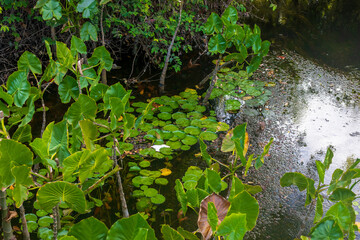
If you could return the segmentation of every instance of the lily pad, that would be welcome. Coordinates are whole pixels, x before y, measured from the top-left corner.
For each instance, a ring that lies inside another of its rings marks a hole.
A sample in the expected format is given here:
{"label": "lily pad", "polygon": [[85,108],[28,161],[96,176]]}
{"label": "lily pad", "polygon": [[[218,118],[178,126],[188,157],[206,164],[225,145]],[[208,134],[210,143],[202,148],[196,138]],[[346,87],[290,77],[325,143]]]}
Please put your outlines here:
{"label": "lily pad", "polygon": [[140,167],[145,168],[150,166],[151,165],[150,161],[144,160],[145,161],[141,161],[139,164]]}
{"label": "lily pad", "polygon": [[148,123],[144,123],[140,125],[139,128],[141,130],[145,132],[147,132],[153,128],[153,125],[152,125]]}
{"label": "lily pad", "polygon": [[150,134],[148,134],[144,136],[144,139],[152,141],[155,141],[157,138],[154,136]]}
{"label": "lily pad", "polygon": [[209,131],[204,131],[206,132],[202,132],[200,135],[200,137],[204,140],[208,141],[212,141],[218,138],[217,134],[215,132]]}
{"label": "lily pad", "polygon": [[173,132],[174,136],[178,137],[180,139],[184,139],[186,137],[186,133],[182,131],[178,130],[180,131],[175,131]]}
{"label": "lily pad", "polygon": [[140,108],[146,108],[147,107],[147,103],[143,102],[135,102],[131,104],[133,107]]}
{"label": "lily pad", "polygon": [[172,100],[168,102],[165,104],[171,107],[171,108],[175,109],[179,107],[179,104],[175,101]]}
{"label": "lily pad", "polygon": [[141,197],[145,196],[143,191],[141,190],[134,190],[132,194],[133,197]]}
{"label": "lily pad", "polygon": [[175,150],[176,149],[177,149],[181,148],[182,144],[181,142],[177,141],[167,141],[166,143],[169,147],[170,145],[170,148]]}
{"label": "lily pad", "polygon": [[198,119],[193,119],[195,120],[192,120],[190,124],[193,126],[196,126],[202,128],[203,126],[202,120]]}
{"label": "lily pad", "polygon": [[149,188],[145,190],[144,193],[146,197],[153,197],[157,195],[158,193],[159,192],[155,189],[153,188]]}
{"label": "lily pad", "polygon": [[171,155],[172,153],[172,149],[170,148],[161,148],[160,151],[162,154],[167,155]]}
{"label": "lily pad", "polygon": [[181,106],[183,109],[190,111],[193,111],[195,109],[196,105],[197,104],[190,103],[186,103]]}
{"label": "lily pad", "polygon": [[203,117],[203,114],[199,112],[193,111],[194,112],[189,112],[187,115],[188,118],[197,119],[199,119]]}
{"label": "lily pad", "polygon": [[182,145],[181,148],[181,150],[185,151],[190,150],[191,147],[188,145]]}
{"label": "lily pad", "polygon": [[172,133],[174,132],[166,131],[162,131],[162,138],[166,140],[171,138],[171,136],[172,138],[174,134]]}
{"label": "lily pad", "polygon": [[170,124],[167,125],[162,128],[167,131],[173,131],[171,132],[176,131],[180,129],[175,125],[171,124]]}
{"label": "lily pad", "polygon": [[169,106],[162,106],[158,108],[159,111],[163,113],[164,112],[166,112],[171,113],[173,110],[174,109]]}
{"label": "lily pad", "polygon": [[190,125],[190,120],[186,118],[180,118],[176,119],[176,124],[182,127],[186,127]]}
{"label": "lily pad", "polygon": [[157,196],[151,197],[151,202],[154,204],[160,204],[164,203],[166,199],[165,198],[163,195],[159,194],[155,195]]}
{"label": "lily pad", "polygon": [[195,108],[195,111],[200,112],[201,112],[201,113],[206,111],[206,107],[201,105],[197,105]]}
{"label": "lily pad", "polygon": [[167,185],[168,184],[168,180],[164,178],[157,178],[156,180],[155,178],[155,183],[159,185]]}
{"label": "lily pad", "polygon": [[172,116],[173,119],[186,118],[186,114],[182,112],[175,112],[177,113],[173,113]]}
{"label": "lily pad", "polygon": [[196,137],[189,135],[188,135],[183,139],[181,140],[183,144],[184,143],[185,145],[189,145],[190,146],[196,144],[198,140]]}
{"label": "lily pad", "polygon": [[188,134],[190,134],[196,136],[200,134],[201,133],[201,129],[199,127],[193,126],[189,126],[185,128],[184,131]]}
{"label": "lily pad", "polygon": [[167,112],[162,112],[157,115],[158,118],[163,120],[167,120],[171,119],[172,116],[171,113]]}

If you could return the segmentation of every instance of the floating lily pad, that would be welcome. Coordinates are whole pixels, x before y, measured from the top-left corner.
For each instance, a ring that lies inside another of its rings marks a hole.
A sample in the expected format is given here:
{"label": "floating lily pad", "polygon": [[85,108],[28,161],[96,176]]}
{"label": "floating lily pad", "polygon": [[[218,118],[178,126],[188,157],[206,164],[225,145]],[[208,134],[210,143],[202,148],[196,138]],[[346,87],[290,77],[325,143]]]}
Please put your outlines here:
{"label": "floating lily pad", "polygon": [[172,138],[174,134],[172,133],[174,132],[166,131],[162,131],[162,138],[166,140],[171,138],[171,136]]}
{"label": "floating lily pad", "polygon": [[228,131],[229,129],[229,125],[223,122],[218,122],[218,125],[216,131]]}
{"label": "floating lily pad", "polygon": [[203,140],[210,141],[217,139],[217,137],[218,137],[216,133],[211,131],[204,131],[206,132],[202,132],[200,135],[200,136]]}
{"label": "floating lily pad", "polygon": [[199,112],[193,111],[191,113],[190,111],[187,115],[188,118],[197,119],[199,119],[203,117],[203,114]]}
{"label": "floating lily pad", "polygon": [[186,118],[186,114],[182,112],[175,112],[177,113],[173,113],[172,116],[173,119]]}
{"label": "floating lily pad", "polygon": [[139,131],[135,129],[131,129],[130,132],[130,137],[135,137],[139,135]]}
{"label": "floating lily pad", "polygon": [[166,103],[166,101],[165,100],[160,98],[156,98],[154,101],[154,103],[162,105]]}
{"label": "floating lily pad", "polygon": [[151,114],[147,114],[142,117],[146,120],[153,120],[154,118],[155,117]]}
{"label": "floating lily pad", "polygon": [[154,143],[154,145],[160,145],[164,144],[164,141],[161,139],[157,139]]}
{"label": "floating lily pad", "polygon": [[149,188],[148,186],[144,185],[143,185],[139,188],[144,191]]}
{"label": "floating lily pad", "polygon": [[170,148],[161,148],[160,151],[162,154],[167,155],[171,155],[172,153],[172,149]]}
{"label": "floating lily pad", "polygon": [[159,152],[155,152],[152,156],[152,157],[160,159],[164,158],[164,155],[163,154]]}
{"label": "floating lily pad", "polygon": [[182,145],[181,148],[181,150],[185,151],[190,150],[191,147],[188,145]]}
{"label": "floating lily pad", "polygon": [[155,179],[155,184],[162,185],[167,185],[168,184],[168,180],[164,178],[159,178]]}
{"label": "floating lily pad", "polygon": [[140,187],[140,185],[149,185],[153,184],[154,179],[150,177],[146,176],[137,176],[132,179],[133,186],[134,185],[136,187]]}
{"label": "floating lily pad", "polygon": [[145,161],[141,161],[139,164],[140,167],[145,168],[150,166],[151,165],[150,161],[144,160]]}
{"label": "floating lily pad", "polygon": [[141,168],[138,166],[131,166],[129,169],[129,171],[141,171]]}
{"label": "floating lily pad", "polygon": [[171,100],[172,99],[168,96],[164,95],[159,98],[164,101],[165,101],[165,103]]}
{"label": "floating lily pad", "polygon": [[132,192],[132,196],[135,197],[143,197],[144,196],[144,192],[141,190],[135,190]]}
{"label": "floating lily pad", "polygon": [[173,141],[175,141],[173,142],[180,140],[177,136],[176,137],[175,135],[168,140]]}
{"label": "floating lily pad", "polygon": [[190,134],[196,136],[200,134],[201,133],[201,129],[199,127],[193,126],[189,126],[185,128],[184,131],[188,134]]}
{"label": "floating lily pad", "polygon": [[178,130],[180,131],[175,131],[173,132],[174,136],[178,137],[180,139],[184,139],[186,137],[186,133],[182,131]]}
{"label": "floating lily pad", "polygon": [[197,104],[190,103],[186,103],[180,106],[182,107],[182,108],[189,111],[193,111],[195,109],[196,105]]}
{"label": "floating lily pad", "polygon": [[162,106],[158,108],[159,111],[163,113],[164,112],[166,112],[171,113],[173,110],[174,109],[169,106]]}
{"label": "floating lily pad", "polygon": [[135,110],[136,112],[141,114],[144,110],[146,108],[138,108]]}
{"label": "floating lily pad", "polygon": [[156,137],[159,136],[161,136],[162,132],[160,129],[156,129],[154,128],[150,130],[147,132],[147,134],[152,135]]}
{"label": "floating lily pad", "polygon": [[142,212],[151,207],[151,203],[150,199],[146,197],[142,197],[136,204],[136,207],[139,212]]}
{"label": "floating lily pad", "polygon": [[196,144],[198,140],[196,137],[189,135],[188,135],[183,139],[181,140],[183,144],[184,143],[186,145],[191,145],[189,146]]}
{"label": "floating lily pad", "polygon": [[176,124],[182,127],[186,127],[190,125],[190,120],[186,118],[180,118],[176,119]]}
{"label": "floating lily pad", "polygon": [[195,120],[192,120],[190,124],[193,126],[196,126],[202,128],[203,126],[202,120],[198,119],[193,119]]}
{"label": "floating lily pad", "polygon": [[206,107],[201,105],[197,105],[195,108],[195,112],[196,111],[201,113],[206,111]]}
{"label": "floating lily pad", "polygon": [[232,99],[228,100],[227,100],[225,104],[225,110],[228,111],[238,111],[240,109],[241,105],[241,104],[238,100]]}
{"label": "floating lily pad", "polygon": [[121,149],[125,151],[131,151],[134,147],[134,145],[130,143],[120,142],[119,143],[119,149]]}
{"label": "floating lily pad", "polygon": [[152,126],[154,125],[152,125],[148,123],[144,123],[140,125],[139,128],[141,130],[145,132],[147,132],[154,127]]}
{"label": "floating lily pad", "polygon": [[156,152],[155,149],[151,148],[147,148],[145,149],[141,149],[139,152],[140,154],[145,156],[154,154]]}
{"label": "floating lily pad", "polygon": [[158,193],[159,192],[155,189],[153,188],[149,188],[145,190],[144,193],[146,197],[153,197],[157,195]]}
{"label": "floating lily pad", "polygon": [[175,109],[179,107],[179,104],[175,101],[172,100],[168,102],[165,104],[171,107],[171,108]]}
{"label": "floating lily pad", "polygon": [[151,202],[154,204],[160,204],[164,203],[166,199],[165,198],[163,195],[159,194],[155,195],[157,196],[151,197]]}
{"label": "floating lily pad", "polygon": [[173,131],[171,132],[176,131],[180,129],[175,125],[171,124],[170,124],[167,125],[162,128],[167,131]]}
{"label": "floating lily pad", "polygon": [[144,136],[144,139],[152,141],[155,141],[157,138],[154,136],[150,134],[148,134]]}
{"label": "floating lily pad", "polygon": [[147,103],[143,102],[135,102],[131,104],[133,107],[140,108],[146,108],[147,107]]}
{"label": "floating lily pad", "polygon": [[159,119],[166,120],[172,119],[170,118],[172,117],[171,113],[167,112],[162,112],[157,115]]}
{"label": "floating lily pad", "polygon": [[167,141],[166,143],[169,147],[170,145],[170,148],[175,150],[180,148],[182,145],[182,143],[178,141]]}

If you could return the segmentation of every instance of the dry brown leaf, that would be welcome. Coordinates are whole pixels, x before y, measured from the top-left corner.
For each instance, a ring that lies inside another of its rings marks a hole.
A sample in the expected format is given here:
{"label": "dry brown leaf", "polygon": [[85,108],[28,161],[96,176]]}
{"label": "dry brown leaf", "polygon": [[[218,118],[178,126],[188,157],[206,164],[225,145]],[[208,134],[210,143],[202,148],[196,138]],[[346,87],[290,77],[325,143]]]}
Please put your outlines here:
{"label": "dry brown leaf", "polygon": [[8,211],[8,215],[7,216],[6,221],[9,221],[14,218],[18,217],[18,213],[15,211]]}
{"label": "dry brown leaf", "polygon": [[201,205],[200,203],[200,208],[198,220],[198,227],[200,232],[205,240],[209,240],[212,236],[212,231],[207,219],[207,214],[208,204],[209,202],[213,202],[217,211],[218,220],[218,224],[220,224],[224,219],[227,214],[230,204],[231,203],[221,196],[215,193],[213,193],[202,200]]}

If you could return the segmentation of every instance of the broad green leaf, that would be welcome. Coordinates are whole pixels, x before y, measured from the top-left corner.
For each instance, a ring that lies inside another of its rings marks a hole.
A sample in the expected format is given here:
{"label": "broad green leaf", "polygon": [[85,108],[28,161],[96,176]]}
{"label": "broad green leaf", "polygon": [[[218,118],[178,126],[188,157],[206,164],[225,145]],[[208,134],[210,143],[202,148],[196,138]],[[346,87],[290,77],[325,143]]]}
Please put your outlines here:
{"label": "broad green leaf", "polygon": [[41,62],[34,54],[27,51],[25,51],[21,56],[17,63],[19,72],[20,71],[24,71],[28,73],[29,71],[30,70],[31,70],[33,74],[41,74],[42,72],[42,67]]}
{"label": "broad green leaf", "polygon": [[13,190],[13,194],[12,195],[13,199],[15,202],[16,207],[19,208],[28,197],[28,192],[27,187],[20,184],[16,184]]}
{"label": "broad green leaf", "polygon": [[57,73],[57,66],[54,60],[51,59],[48,64],[44,71],[44,73],[41,78],[39,84],[43,84],[41,83],[46,82],[53,80],[53,79]]}
{"label": "broad green leaf", "polygon": [[232,180],[232,182],[230,192],[229,199],[227,199],[231,202],[235,196],[244,190],[244,185],[240,179],[234,176]]}
{"label": "broad green leaf", "polygon": [[72,55],[73,56],[75,57],[77,53],[85,54],[87,53],[87,49],[85,44],[82,39],[79,38],[74,35],[73,35],[71,39],[71,47],[70,47]]}
{"label": "broad green leaf", "polygon": [[94,25],[89,22],[85,22],[81,28],[80,32],[80,36],[83,41],[87,41],[91,40],[96,41],[98,40],[97,33],[97,31]]}
{"label": "broad green leaf", "polygon": [[37,195],[37,200],[40,208],[46,211],[51,212],[53,207],[62,202],[64,202],[72,209],[80,213],[85,213],[86,207],[86,202],[84,194],[76,185],[66,182],[58,181],[56,182],[47,183],[38,190]]}
{"label": "broad green leaf", "polygon": [[220,33],[223,27],[223,23],[222,20],[219,15],[213,12],[212,12],[204,26],[205,32],[207,34],[213,34],[215,30],[218,33]]}
{"label": "broad green leaf", "polygon": [[12,167],[11,172],[11,173],[15,178],[15,187],[13,193],[13,198],[16,204],[16,207],[20,207],[27,198],[28,197],[28,193],[27,186],[33,185],[33,181],[30,175],[31,167],[26,165],[22,165],[20,166],[16,166]]}
{"label": "broad green leaf", "polygon": [[63,169],[64,167],[63,173],[63,177],[64,181],[69,181],[74,177],[74,173],[79,167],[80,160],[84,152],[82,151],[80,152],[76,152],[67,157],[63,162]]}
{"label": "broad green leaf", "polygon": [[317,198],[317,201],[315,210],[314,223],[316,223],[320,221],[323,215],[323,197],[319,194]]}
{"label": "broad green leaf", "polygon": [[34,6],[35,9],[43,7],[49,0],[38,0],[36,3],[35,8]]}
{"label": "broad green leaf", "polygon": [[232,199],[229,211],[227,215],[229,216],[230,215],[234,213],[241,213],[246,214],[247,229],[250,230],[254,228],[256,224],[257,219],[259,212],[259,205],[256,199],[250,195],[247,191],[243,191],[237,195]]}
{"label": "broad green leaf", "polygon": [[319,181],[322,183],[324,183],[325,171],[325,167],[323,163],[317,160],[316,161],[316,165],[319,178]]}
{"label": "broad green leaf", "polygon": [[211,227],[212,231],[215,232],[218,224],[218,221],[217,210],[213,202],[208,202],[207,214],[207,218],[208,222]]}
{"label": "broad green leaf", "polygon": [[236,152],[236,156],[240,158],[242,165],[242,166],[246,166],[247,161],[244,155],[244,147],[242,146],[245,146],[241,144],[241,139],[234,139],[235,146]]}
{"label": "broad green leaf", "polygon": [[199,139],[201,154],[203,159],[204,159],[208,166],[210,166],[212,163],[212,159],[208,152],[207,151],[207,147],[205,143],[204,143],[202,139]]}
{"label": "broad green leaf", "polygon": [[183,236],[178,232],[170,227],[171,226],[164,224],[166,225],[162,225],[161,231],[164,239],[169,240],[185,240]]}
{"label": "broad green leaf", "polygon": [[97,240],[105,240],[107,235],[108,229],[104,223],[97,219],[93,217],[89,217],[79,222],[72,226],[68,234],[68,235],[76,237],[76,239],[81,240],[90,240],[88,239]]}
{"label": "broad green leaf", "polygon": [[222,152],[231,152],[235,150],[235,144],[233,140],[232,141],[233,133],[233,129],[229,130],[228,132],[223,139],[221,149]]}
{"label": "broad green leaf", "polygon": [[122,115],[124,112],[125,108],[123,103],[121,99],[117,97],[111,97],[110,100],[110,104],[112,113],[116,116],[117,119],[119,119]]}
{"label": "broad green leaf", "polygon": [[57,41],[56,44],[56,51],[58,60],[60,64],[64,67],[68,69],[72,69],[72,65],[76,64],[73,55],[72,56],[70,49],[65,45],[67,44]]}
{"label": "broad green leaf", "polygon": [[352,224],[351,214],[347,206],[342,202],[339,202],[334,205],[330,207],[330,209],[326,212],[326,216],[332,216],[333,218],[339,225],[342,230],[349,231]]}
{"label": "broad green leaf", "polygon": [[315,198],[316,191],[315,186],[314,187],[315,181],[313,179],[309,178],[307,178],[308,183],[306,196],[305,206],[306,206],[312,202],[313,201],[311,200]]}
{"label": "broad green leaf", "polygon": [[270,42],[266,40],[267,41],[262,41],[261,45],[260,56],[263,57],[267,55],[268,54],[271,43]]}
{"label": "broad green leaf", "polygon": [[42,12],[42,18],[45,20],[50,20],[54,18],[55,18],[58,20],[60,20],[62,16],[61,11],[62,10],[60,4],[57,0],[50,0],[44,5],[43,6],[41,10]]}
{"label": "broad green leaf", "polygon": [[321,222],[315,226],[313,231],[311,235],[311,240],[338,240],[343,238],[343,234],[338,224],[333,220],[327,220],[323,222]]}
{"label": "broad green leaf", "polygon": [[35,153],[43,160],[44,160],[50,155],[49,150],[50,142],[53,129],[54,125],[54,122],[52,122],[48,124],[42,136],[42,138],[36,138],[30,145]]}
{"label": "broad green leaf", "polygon": [[91,65],[95,65],[99,62],[103,65],[106,70],[109,71],[112,69],[113,61],[110,54],[106,49],[104,46],[102,46],[95,48],[95,49],[91,57],[91,58],[88,59],[88,63]]}
{"label": "broad green leaf", "polygon": [[254,54],[258,54],[261,49],[261,39],[259,35],[253,35],[255,36],[253,40],[252,49],[254,53]]}
{"label": "broad green leaf", "polygon": [[256,56],[252,58],[249,65],[246,68],[247,73],[252,73],[257,70],[260,65],[261,61],[262,61],[262,57],[260,56]]}
{"label": "broad green leaf", "polygon": [[60,165],[61,166],[64,159],[70,155],[68,148],[68,133],[67,122],[64,120],[54,125],[51,136],[50,144],[49,149],[49,153],[52,155],[56,153],[56,155],[58,158]]}
{"label": "broad green leaf", "polygon": [[76,10],[81,13],[82,13],[83,18],[93,18],[94,16],[98,11],[97,6],[96,8],[97,1],[93,0],[81,0],[78,4]]}
{"label": "broad green leaf", "polygon": [[95,85],[90,89],[90,97],[97,101],[101,99],[105,96],[106,91],[108,90],[109,86],[106,85],[101,83],[99,83]]}
{"label": "broad green leaf", "polygon": [[149,231],[149,229],[143,228],[139,228],[139,230],[134,238],[134,240],[141,240],[146,239]]}
{"label": "broad green leaf", "polygon": [[226,236],[227,240],[242,240],[247,230],[247,219],[245,214],[238,213],[234,213],[229,216],[225,217],[225,218],[221,223],[218,228],[216,235],[219,236]]}
{"label": "broad green leaf", "polygon": [[24,165],[31,167],[33,162],[33,155],[29,148],[22,144],[12,140],[4,139],[0,142],[0,189],[7,188],[15,182],[15,177],[11,173],[11,168],[15,166],[19,166]]}
{"label": "broad green leaf", "polygon": [[30,125],[26,125],[22,127],[20,127],[18,128],[13,135],[12,138],[14,140],[22,143],[29,142],[32,140],[31,127]]}
{"label": "broad green leaf", "polygon": [[13,104],[13,100],[12,96],[8,93],[4,91],[2,87],[0,87],[0,99],[3,99],[7,104],[7,105],[11,106]]}
{"label": "broad green leaf", "polygon": [[91,150],[92,152],[95,148],[95,146],[93,141],[98,137],[98,132],[97,128],[93,123],[92,121],[88,120],[81,120],[79,123],[82,133],[83,138],[87,149]]}
{"label": "broad green leaf", "polygon": [[54,77],[55,76],[53,80],[54,80],[56,84],[60,84],[60,83],[66,74],[68,70],[68,68],[64,66],[58,61],[56,61],[55,64],[55,73]]}
{"label": "broad green leaf", "polygon": [[246,190],[249,194],[254,195],[260,192],[262,192],[262,190],[261,186],[257,185],[254,185],[244,184],[245,192]]}
{"label": "broad green leaf", "polygon": [[[240,53],[234,53],[227,55],[224,59],[225,61],[229,61],[233,60],[238,62],[239,63],[245,62],[243,61],[245,60],[242,54]],[[240,102],[239,105],[230,109],[227,110],[239,110],[240,105],[241,106]],[[240,101],[235,100],[238,102]]]}
{"label": "broad green leaf", "polygon": [[229,24],[236,24],[236,23],[238,19],[238,14],[236,8],[232,6],[229,6],[224,12],[221,17],[221,19],[225,22]]}
{"label": "broad green leaf", "polygon": [[218,34],[210,38],[208,45],[208,48],[209,52],[214,53],[221,53],[221,54],[225,53],[225,51],[227,47],[226,41],[222,35],[220,34]]}
{"label": "broad green leaf", "polygon": [[135,238],[140,230],[141,229],[148,229],[148,233],[146,239],[143,240],[156,240],[155,234],[154,231],[149,225],[143,217],[138,213],[134,215],[133,215],[128,218],[123,218],[114,223],[108,232],[107,238],[105,239],[110,240],[135,240]]}
{"label": "broad green leaf", "polygon": [[206,174],[206,178],[209,186],[213,192],[219,193],[221,190],[222,189],[221,184],[221,179],[220,174],[212,170],[208,169],[207,168],[205,172]]}
{"label": "broad green leaf", "polygon": [[22,120],[20,125],[18,126],[21,127],[25,126],[32,120],[34,113],[35,115],[35,105],[34,103],[37,96],[31,95],[30,96],[27,101],[28,109],[28,111]]}
{"label": "broad green leaf", "polygon": [[330,200],[333,201],[347,200],[351,200],[355,198],[353,197],[356,197],[356,194],[349,189],[345,188],[336,188],[333,192],[329,197]]}
{"label": "broad green leaf", "polygon": [[30,84],[27,80],[27,73],[23,71],[17,71],[13,73],[9,76],[9,77],[6,84],[8,91],[9,95],[10,93],[14,98],[14,102],[17,107],[22,107],[26,100],[29,98],[30,94]]}
{"label": "broad green leaf", "polygon": [[328,148],[327,151],[324,161],[324,165],[326,169],[329,169],[330,164],[332,163],[332,159],[334,155],[332,150],[330,149],[332,148]]}
{"label": "broad green leaf", "polygon": [[121,99],[126,96],[127,92],[128,93],[120,83],[119,82],[115,84],[108,88],[105,94],[104,99],[104,104],[106,109],[110,109],[111,107],[110,102],[110,98],[113,97],[117,97]]}
{"label": "broad green leaf", "polygon": [[186,194],[183,186],[179,179],[178,178],[175,182],[175,189],[177,198],[181,205],[181,210],[182,208],[183,215],[185,215],[187,210],[187,204],[188,202]]}
{"label": "broad green leaf", "polygon": [[199,238],[193,233],[185,230],[181,227],[178,227],[177,230],[185,239],[192,240],[199,240]]}
{"label": "broad green leaf", "polygon": [[59,85],[58,90],[60,97],[62,103],[69,103],[71,99],[71,96],[73,99],[77,99],[79,95],[79,89],[77,81],[72,77],[67,75]]}
{"label": "broad green leaf", "polygon": [[[83,66],[82,64],[82,68],[87,70],[85,70],[83,71],[83,75],[79,77],[80,81],[80,85],[82,89],[88,87],[89,83],[92,86],[98,84],[98,82],[100,79],[100,75],[97,75],[96,70],[95,72],[94,68],[88,68],[88,65],[84,64]],[[87,68],[89,69],[86,69]]]}
{"label": "broad green leaf", "polygon": [[50,226],[54,221],[54,219],[52,217],[48,216],[44,216],[40,218],[39,217],[38,223],[40,227],[50,227]]}
{"label": "broad green leaf", "polygon": [[249,156],[247,161],[246,164],[245,169],[244,176],[247,176],[248,171],[252,165],[253,159],[254,161],[253,156],[253,154]]}
{"label": "broad green leaf", "polygon": [[308,185],[308,183],[307,179],[303,174],[295,172],[287,172],[289,173],[285,173],[280,180],[280,185],[283,187],[294,185],[296,185],[300,191],[302,191],[306,189]]}
{"label": "broad green leaf", "polygon": [[85,119],[89,119],[93,121],[95,120],[96,113],[97,109],[96,102],[91,98],[85,95],[80,95],[77,101],[73,103],[70,107],[67,112],[67,121],[71,124],[75,126],[77,125],[80,120]]}

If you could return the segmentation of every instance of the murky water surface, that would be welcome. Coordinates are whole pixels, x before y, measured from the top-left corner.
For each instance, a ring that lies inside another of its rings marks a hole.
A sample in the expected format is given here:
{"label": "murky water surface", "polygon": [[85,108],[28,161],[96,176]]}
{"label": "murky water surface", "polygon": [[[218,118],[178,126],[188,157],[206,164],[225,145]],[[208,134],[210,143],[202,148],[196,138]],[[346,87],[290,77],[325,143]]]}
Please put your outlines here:
{"label": "murky water surface", "polygon": [[[249,123],[249,130],[254,148],[261,148],[270,136],[275,138],[269,157],[263,167],[257,171],[252,171],[246,180],[259,184],[263,187],[264,191],[257,197],[261,208],[258,224],[254,230],[247,235],[247,239],[293,239],[300,234],[307,234],[311,225],[312,212],[304,207],[304,194],[299,193],[298,188],[281,188],[279,182],[280,178],[285,172],[294,171],[301,172],[305,175],[316,179],[316,169],[315,160],[323,160],[327,149],[330,145],[334,151],[333,164],[326,174],[325,181],[329,183],[333,171],[337,168],[346,169],[356,158],[360,158],[360,73],[355,69],[348,68],[348,72],[333,69],[319,64],[290,51],[273,51],[262,66],[262,72],[256,77],[267,76],[265,80],[275,82],[277,86],[272,89],[273,97],[262,112],[262,116],[253,117],[245,116],[237,122],[245,121]],[[265,124],[265,129],[261,127]]]}

